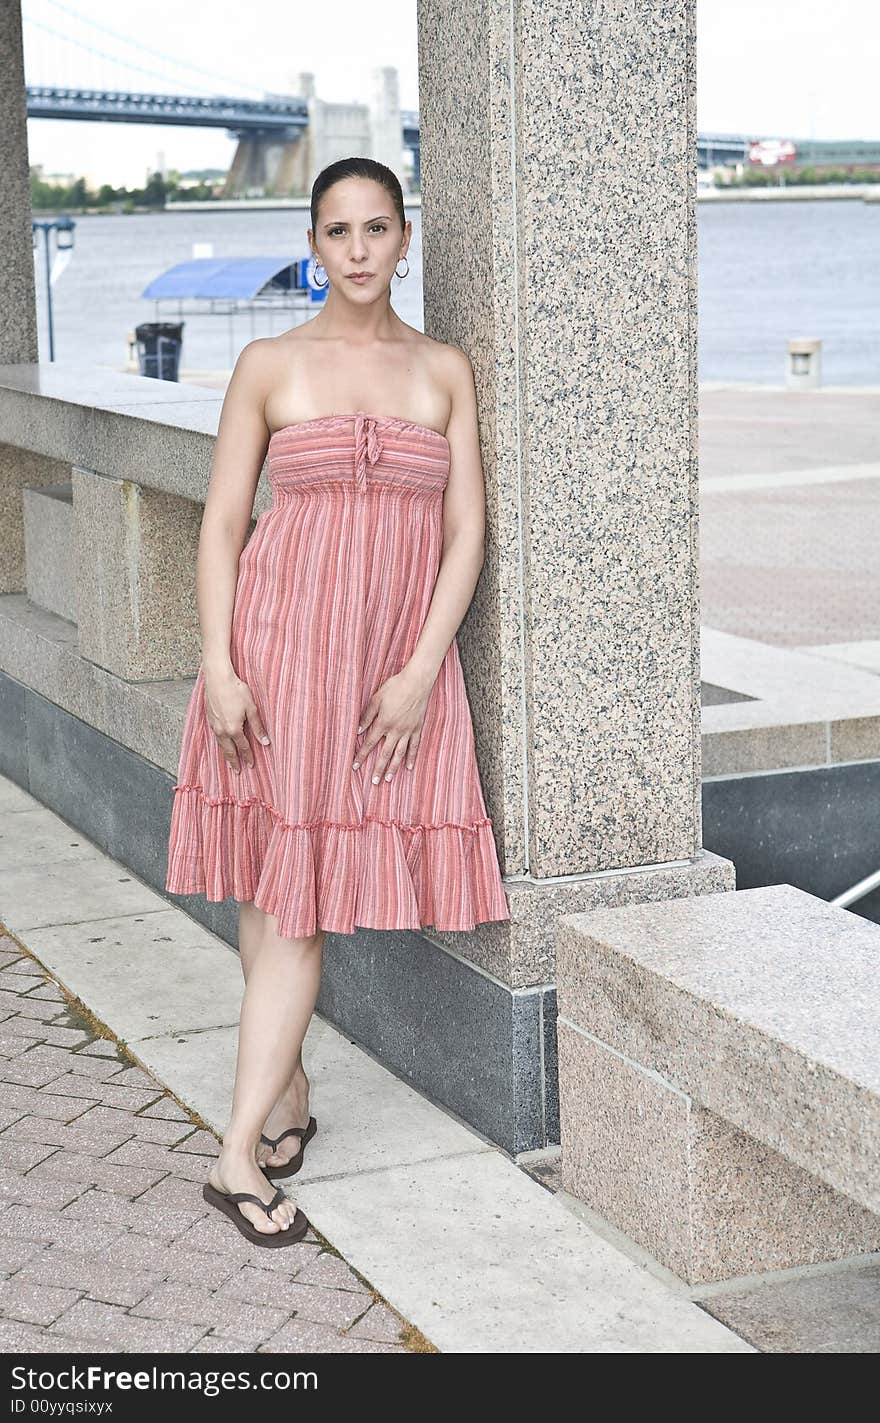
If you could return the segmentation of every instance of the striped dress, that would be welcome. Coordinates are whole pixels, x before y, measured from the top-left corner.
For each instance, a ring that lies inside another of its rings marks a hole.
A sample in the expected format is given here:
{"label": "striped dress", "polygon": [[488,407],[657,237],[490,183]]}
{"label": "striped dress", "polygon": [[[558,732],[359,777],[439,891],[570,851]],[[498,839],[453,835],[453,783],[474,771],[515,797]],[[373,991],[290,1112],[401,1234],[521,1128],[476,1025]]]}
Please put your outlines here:
{"label": "striped dress", "polygon": [[270,438],[268,453],[272,506],[260,515],[240,557],[229,650],[236,673],[249,686],[271,744],[262,745],[245,724],[255,763],[236,774],[227,764],[205,715],[203,669],[199,669],[186,714],[171,813],[166,883],[169,893],[251,902],[275,918],[277,932],[284,938],[308,937],[320,929],[350,935],[356,928],[470,930],[478,923],[511,918],[475,757],[472,721],[455,637],[431,689],[413,771],[402,761],[390,781],[371,782],[383,737],[353,770],[367,731],[357,735],[361,714],[382,682],[402,669],[412,653],[430,606],[443,549],[442,503],[450,467],[446,436],[421,424],[360,413],[321,417],[280,428]]}

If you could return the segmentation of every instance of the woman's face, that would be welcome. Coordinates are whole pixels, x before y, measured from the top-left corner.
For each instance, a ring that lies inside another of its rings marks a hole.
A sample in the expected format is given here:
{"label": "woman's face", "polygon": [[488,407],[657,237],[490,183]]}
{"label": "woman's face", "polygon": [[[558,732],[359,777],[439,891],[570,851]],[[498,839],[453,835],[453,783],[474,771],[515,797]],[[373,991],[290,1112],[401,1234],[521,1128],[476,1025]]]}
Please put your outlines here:
{"label": "woman's face", "polygon": [[[388,290],[397,264],[409,245],[412,224],[408,221],[402,235],[398,216],[386,189],[373,179],[351,177],[337,181],[321,198],[316,229],[309,232],[310,243],[334,288],[349,299],[366,303]],[[364,278],[354,280],[355,273],[368,273]]]}

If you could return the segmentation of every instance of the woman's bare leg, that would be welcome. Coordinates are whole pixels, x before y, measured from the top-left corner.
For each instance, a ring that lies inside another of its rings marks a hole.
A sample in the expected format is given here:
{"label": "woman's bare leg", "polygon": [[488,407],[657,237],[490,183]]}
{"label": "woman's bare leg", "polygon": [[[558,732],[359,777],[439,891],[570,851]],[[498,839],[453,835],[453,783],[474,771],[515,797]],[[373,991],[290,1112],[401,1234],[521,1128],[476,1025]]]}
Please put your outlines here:
{"label": "woman's bare leg", "polygon": [[[290,1083],[312,1013],[320,981],[324,934],[321,930],[309,938],[285,939],[276,934],[274,918],[267,916],[258,951],[250,962],[241,1009],[237,1060],[231,1117],[223,1136],[221,1152],[207,1179],[217,1188],[227,1192],[251,1192],[267,1203],[277,1187],[262,1174],[257,1161],[258,1137],[272,1109]],[[238,1208],[255,1226],[266,1233],[275,1233],[294,1220],[295,1204],[287,1199],[269,1216],[252,1202],[237,1202]]]}
{"label": "woman's bare leg", "polygon": [[[310,1085],[302,1060],[302,1045],[300,1049],[289,1081],[280,1094],[260,1131],[274,1140],[291,1126],[307,1127],[310,1114]],[[251,902],[242,902],[239,911],[239,953],[245,984],[264,937],[274,932],[273,919]],[[258,1143],[256,1155],[259,1166],[285,1164],[299,1152],[301,1138],[288,1135],[274,1152],[263,1143]],[[311,985],[313,1010],[320,984],[320,973],[317,980]],[[303,983],[303,992],[310,992],[310,986]]]}

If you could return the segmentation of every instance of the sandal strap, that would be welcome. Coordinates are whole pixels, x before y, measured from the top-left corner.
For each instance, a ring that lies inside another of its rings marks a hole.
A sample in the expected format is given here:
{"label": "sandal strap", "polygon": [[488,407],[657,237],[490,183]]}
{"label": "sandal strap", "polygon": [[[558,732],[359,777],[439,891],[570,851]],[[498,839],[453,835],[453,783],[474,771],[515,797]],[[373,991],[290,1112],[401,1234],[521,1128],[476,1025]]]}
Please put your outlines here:
{"label": "sandal strap", "polygon": [[263,1143],[271,1146],[276,1149],[278,1145],[285,1137],[290,1135],[301,1136],[308,1130],[308,1126],[301,1128],[297,1127],[293,1127],[287,1130],[274,1140],[261,1133],[260,1139]]}
{"label": "sandal strap", "polygon": [[254,1194],[246,1192],[227,1193],[227,1198],[234,1202],[249,1201],[259,1205],[269,1216],[274,1209],[279,1204],[285,1199],[285,1192],[278,1187],[270,1203],[266,1203]]}

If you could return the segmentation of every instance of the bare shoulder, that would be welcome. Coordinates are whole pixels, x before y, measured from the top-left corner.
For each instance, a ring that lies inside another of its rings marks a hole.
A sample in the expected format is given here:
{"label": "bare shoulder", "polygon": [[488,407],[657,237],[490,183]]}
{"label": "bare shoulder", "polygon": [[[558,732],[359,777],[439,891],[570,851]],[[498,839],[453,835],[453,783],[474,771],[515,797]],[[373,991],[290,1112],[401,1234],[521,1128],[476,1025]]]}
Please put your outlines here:
{"label": "bare shoulder", "polygon": [[267,388],[267,378],[271,372],[274,360],[273,338],[255,338],[244,345],[239,352],[233,370],[230,385],[234,382],[239,389],[245,387],[255,395],[264,395]]}
{"label": "bare shoulder", "polygon": [[474,375],[471,361],[465,352],[453,344],[437,340],[421,333],[425,366],[432,381],[447,396],[450,411],[454,413],[462,408],[471,409],[474,403]]}

